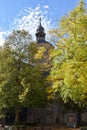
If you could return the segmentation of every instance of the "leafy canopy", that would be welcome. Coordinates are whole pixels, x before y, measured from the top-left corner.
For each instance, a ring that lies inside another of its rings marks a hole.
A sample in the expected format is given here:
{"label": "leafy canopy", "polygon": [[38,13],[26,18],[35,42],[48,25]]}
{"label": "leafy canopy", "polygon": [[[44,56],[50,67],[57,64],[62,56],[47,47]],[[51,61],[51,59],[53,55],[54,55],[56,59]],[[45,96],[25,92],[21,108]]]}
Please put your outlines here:
{"label": "leafy canopy", "polygon": [[[36,44],[32,42],[32,38],[28,31],[22,30],[14,30],[10,36],[8,37],[7,38],[1,50],[0,51],[0,97],[1,95],[0,101],[0,105],[1,109],[6,108],[14,107],[17,115],[19,112],[20,107],[22,106],[37,107],[45,105],[45,104],[47,100],[47,96],[46,87],[45,78],[43,78],[43,73],[41,69],[40,65],[36,64],[37,62],[35,58],[38,48]],[[17,119],[18,121],[18,116]]]}
{"label": "leafy canopy", "polygon": [[87,105],[87,16],[84,2],[85,1],[81,0],[78,6],[73,10],[66,16],[63,17],[60,23],[58,28],[50,32],[57,37],[58,41],[56,45],[56,47],[52,54],[53,60],[53,68],[52,68],[50,77],[53,83],[52,88],[53,91],[56,95],[56,92],[60,92],[58,94],[61,96],[65,103],[71,101],[71,100],[75,103],[81,105]]}

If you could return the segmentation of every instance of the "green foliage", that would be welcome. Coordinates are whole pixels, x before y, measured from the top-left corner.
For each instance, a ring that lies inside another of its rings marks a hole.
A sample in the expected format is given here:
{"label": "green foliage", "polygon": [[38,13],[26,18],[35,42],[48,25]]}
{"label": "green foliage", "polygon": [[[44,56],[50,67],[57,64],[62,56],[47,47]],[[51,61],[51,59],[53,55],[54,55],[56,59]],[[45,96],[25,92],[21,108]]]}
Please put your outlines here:
{"label": "green foliage", "polygon": [[[0,91],[1,89],[0,93],[1,97],[0,102],[1,103],[5,106],[11,106],[15,105],[20,104],[19,95],[21,93],[24,91],[24,88],[22,84],[21,83],[23,79],[24,74],[23,73],[23,68],[28,67],[26,68],[30,70],[30,67],[27,66],[25,62],[28,62],[26,61],[27,57],[26,59],[27,48],[28,47],[30,43],[29,41],[31,40],[30,38],[30,35],[28,35],[28,32],[27,32],[23,30],[24,31],[13,31],[12,35],[11,35],[7,38],[5,43],[0,53],[1,53],[0,58],[0,81],[1,79],[0,86]],[[26,41],[27,40],[28,43],[29,44],[25,43]],[[25,39],[27,38],[25,37],[29,38],[27,39]],[[26,37],[28,36],[29,36],[29,37]]]}
{"label": "green foliage", "polygon": [[47,99],[47,95],[46,88],[45,78],[43,78],[43,73],[40,68],[42,68],[37,64],[35,64],[36,62],[35,56],[38,48],[37,49],[37,45],[34,43],[32,43],[31,35],[27,32],[24,30],[16,30],[18,31],[13,31],[11,35],[6,39],[5,43],[2,48],[0,52],[0,108],[3,109],[13,107],[15,108],[16,116],[16,121],[20,120],[19,119],[19,114],[21,105],[22,106],[36,107],[40,106],[45,105]]}
{"label": "green foliage", "polygon": [[[33,108],[37,107],[41,107],[45,106],[47,102],[47,98],[46,85],[45,78],[43,76],[43,72],[41,72],[40,66],[37,66],[33,68],[31,72],[27,71],[27,75],[31,74],[30,75],[32,76],[30,76],[25,79],[24,79],[23,83],[26,85],[30,84],[29,85],[29,88],[28,86],[26,87],[28,91],[27,92],[25,97],[25,94],[23,98],[22,99],[23,103],[24,101],[25,106],[28,106]],[[24,95],[19,95],[22,96]]]}
{"label": "green foliage", "polygon": [[50,77],[53,82],[53,84],[52,89],[55,94],[58,91],[65,103],[70,101],[71,100],[75,103],[80,105],[87,105],[87,18],[85,6],[84,1],[82,0],[79,4],[74,10],[70,12],[68,16],[63,17],[60,23],[60,27],[53,31],[53,35],[55,34],[58,38],[58,42],[55,49],[52,54],[53,56],[53,66]]}

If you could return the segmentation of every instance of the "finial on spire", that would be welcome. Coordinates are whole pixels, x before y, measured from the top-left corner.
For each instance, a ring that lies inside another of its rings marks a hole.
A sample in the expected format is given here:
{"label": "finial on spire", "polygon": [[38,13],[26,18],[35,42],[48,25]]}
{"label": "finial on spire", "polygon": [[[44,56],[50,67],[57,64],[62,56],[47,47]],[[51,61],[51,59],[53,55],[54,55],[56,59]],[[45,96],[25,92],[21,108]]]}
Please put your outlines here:
{"label": "finial on spire", "polygon": [[41,27],[41,16],[39,19],[40,25]]}

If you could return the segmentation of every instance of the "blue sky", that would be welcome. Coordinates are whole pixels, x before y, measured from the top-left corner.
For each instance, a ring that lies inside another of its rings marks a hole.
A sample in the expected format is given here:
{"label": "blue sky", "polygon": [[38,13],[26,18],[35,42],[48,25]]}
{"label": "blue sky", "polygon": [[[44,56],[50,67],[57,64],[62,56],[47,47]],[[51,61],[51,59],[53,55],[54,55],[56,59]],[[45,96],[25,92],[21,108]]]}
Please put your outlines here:
{"label": "blue sky", "polygon": [[[9,34],[9,31],[10,33],[12,29],[23,29],[23,28],[27,30],[29,29],[31,34],[34,34],[37,24],[38,26],[38,20],[40,16],[42,19],[42,23],[45,27],[47,30],[51,28],[55,23],[55,27],[60,19],[74,8],[76,7],[79,2],[79,0],[3,0],[1,1],[0,2],[0,42],[3,42],[4,40],[5,35]],[[31,27],[32,25],[32,29]]]}

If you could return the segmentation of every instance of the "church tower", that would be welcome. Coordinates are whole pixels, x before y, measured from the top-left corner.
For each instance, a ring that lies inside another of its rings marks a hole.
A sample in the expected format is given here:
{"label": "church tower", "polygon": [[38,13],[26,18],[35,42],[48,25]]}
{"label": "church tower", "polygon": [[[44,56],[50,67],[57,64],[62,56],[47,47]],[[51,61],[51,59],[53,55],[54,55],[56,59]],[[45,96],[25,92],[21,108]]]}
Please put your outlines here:
{"label": "church tower", "polygon": [[45,34],[46,36],[44,29],[44,28],[41,24],[41,17],[39,20],[39,25],[36,31],[36,39],[37,43],[40,43],[45,42]]}
{"label": "church tower", "polygon": [[36,30],[36,35],[35,33],[36,37],[36,41],[38,48],[38,53],[40,57],[41,61],[40,63],[42,63],[45,68],[46,70],[46,68],[50,70],[51,62],[49,54],[49,52],[52,48],[53,49],[52,43],[51,45],[47,40],[46,42],[45,37],[46,35],[45,30],[41,23],[41,17],[39,20],[39,25]]}

